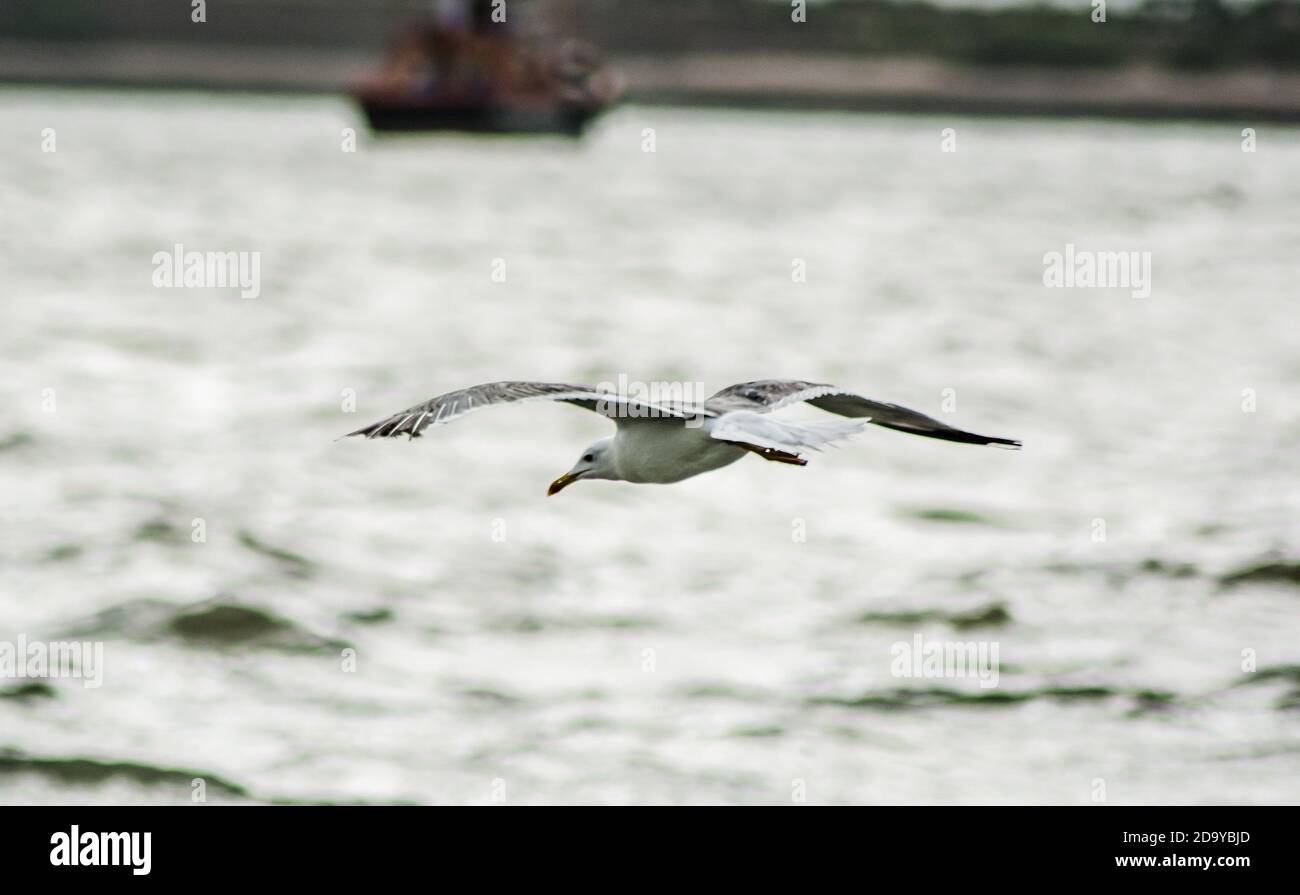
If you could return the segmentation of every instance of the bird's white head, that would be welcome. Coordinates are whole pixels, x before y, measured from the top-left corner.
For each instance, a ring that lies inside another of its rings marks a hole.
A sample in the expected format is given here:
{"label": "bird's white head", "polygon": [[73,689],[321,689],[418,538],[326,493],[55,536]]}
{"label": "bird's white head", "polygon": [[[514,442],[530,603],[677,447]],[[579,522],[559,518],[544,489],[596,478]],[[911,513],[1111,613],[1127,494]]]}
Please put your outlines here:
{"label": "bird's white head", "polygon": [[594,479],[619,480],[619,476],[613,462],[613,437],[609,436],[594,442],[586,448],[573,468],[552,482],[548,489],[547,495],[552,496],[579,479]]}

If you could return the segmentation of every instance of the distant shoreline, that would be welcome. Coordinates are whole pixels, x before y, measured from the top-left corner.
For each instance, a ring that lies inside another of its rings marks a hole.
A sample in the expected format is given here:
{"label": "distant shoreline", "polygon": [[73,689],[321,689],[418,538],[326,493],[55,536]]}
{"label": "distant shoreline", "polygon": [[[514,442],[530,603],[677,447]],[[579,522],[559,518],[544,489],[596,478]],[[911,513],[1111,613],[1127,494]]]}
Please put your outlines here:
{"label": "distant shoreline", "polygon": [[974,66],[916,57],[884,57],[700,54],[672,59],[625,58],[617,61],[629,82],[629,98],[638,102],[734,107],[1072,117],[1106,117],[1169,120],[1210,120],[1300,122],[1300,71],[1255,68],[1218,71],[1181,72],[1150,66],[1099,68],[1004,66]]}
{"label": "distant shoreline", "polygon": [[[615,54],[611,60],[627,80],[626,101],[640,104],[738,108],[1051,117],[1078,117],[1290,123],[1300,123],[1300,71],[1257,68],[1179,72],[1151,66],[1084,68],[961,65],[929,58],[777,53]],[[64,45],[0,40],[0,84],[341,94],[371,71],[379,60],[372,52],[113,42]]]}

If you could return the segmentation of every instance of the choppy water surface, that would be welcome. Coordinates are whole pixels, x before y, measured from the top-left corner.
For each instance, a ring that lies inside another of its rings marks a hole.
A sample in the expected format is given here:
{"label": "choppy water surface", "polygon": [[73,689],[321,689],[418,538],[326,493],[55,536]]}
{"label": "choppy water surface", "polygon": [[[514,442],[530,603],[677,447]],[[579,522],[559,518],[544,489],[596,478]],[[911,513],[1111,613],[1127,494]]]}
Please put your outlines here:
{"label": "choppy water surface", "polygon": [[[1298,520],[1300,329],[1294,325],[1300,224],[1300,135],[1262,128],[1256,154],[1241,152],[1239,127],[743,114],[624,108],[583,142],[442,137],[339,146],[352,109],[330,100],[6,91],[0,94],[3,304],[0,331],[0,486],[4,490],[0,640],[82,638],[105,643],[104,684],[0,682],[0,799],[6,802],[188,801],[196,775],[216,801],[716,803],[1093,802],[1183,802],[1300,801]],[[444,390],[500,378],[612,381],[618,376],[722,385],[773,375],[835,381],[934,413],[955,394],[955,425],[1025,439],[1023,453],[931,442],[877,429],[799,469],[752,459],[674,487],[582,483],[549,500],[544,489],[608,423],[571,407],[534,405],[481,413],[413,443],[335,442],[337,435]],[[1065,246],[1152,252],[1154,291],[1044,289],[1042,257]],[[154,252],[186,249],[261,252],[261,295],[152,287]],[[997,643],[999,686],[891,675],[891,645],[923,639]],[[941,128],[957,128],[958,153],[939,152]],[[54,128],[57,152],[41,153],[42,129]],[[791,282],[793,259],[805,260],[807,283]]]}

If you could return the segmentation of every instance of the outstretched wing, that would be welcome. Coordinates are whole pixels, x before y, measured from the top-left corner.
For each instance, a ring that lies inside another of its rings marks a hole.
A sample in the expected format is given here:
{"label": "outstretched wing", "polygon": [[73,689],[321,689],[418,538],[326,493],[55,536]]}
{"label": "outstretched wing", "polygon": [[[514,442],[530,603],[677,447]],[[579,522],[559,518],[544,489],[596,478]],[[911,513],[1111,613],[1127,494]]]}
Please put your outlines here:
{"label": "outstretched wing", "polygon": [[778,451],[793,452],[804,448],[815,450],[861,431],[866,421],[844,421],[840,420],[799,423],[783,420],[751,411],[738,410],[723,414],[709,426],[711,438],[719,440]]}
{"label": "outstretched wing", "polygon": [[347,434],[369,438],[392,437],[404,434],[411,438],[418,437],[427,426],[444,424],[473,411],[493,405],[533,400],[561,401],[600,413],[621,425],[630,420],[659,419],[689,419],[701,414],[711,416],[713,412],[701,409],[663,405],[596,389],[592,386],[541,382],[503,381],[483,384],[441,395]]}
{"label": "outstretched wing", "polygon": [[717,413],[742,410],[764,413],[801,402],[806,402],[820,409],[846,417],[863,418],[875,425],[932,438],[972,444],[989,444],[1020,448],[1022,443],[1017,440],[981,435],[958,429],[926,415],[895,404],[875,401],[833,385],[793,380],[761,380],[729,386],[705,401],[705,407]]}

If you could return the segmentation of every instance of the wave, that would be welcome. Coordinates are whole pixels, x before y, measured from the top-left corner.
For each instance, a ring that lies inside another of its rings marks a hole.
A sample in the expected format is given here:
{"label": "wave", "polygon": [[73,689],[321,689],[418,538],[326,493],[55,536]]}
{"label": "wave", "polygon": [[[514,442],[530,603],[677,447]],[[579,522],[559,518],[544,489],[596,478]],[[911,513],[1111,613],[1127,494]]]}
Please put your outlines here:
{"label": "wave", "polygon": [[160,600],[140,599],[107,609],[67,632],[65,636],[81,638],[122,638],[149,642],[162,639],[178,639],[189,645],[221,648],[240,647],[299,652],[333,653],[351,645],[346,641],[318,634],[291,620],[258,606],[242,603],[221,596],[199,603],[180,607]]}
{"label": "wave", "polygon": [[961,612],[953,612],[937,609],[931,609],[890,611],[870,611],[857,616],[855,621],[860,624],[920,625],[930,622],[942,622],[960,630],[981,627],[1003,626],[1012,623],[1012,616],[1002,603],[992,603]]}
{"label": "wave", "polygon": [[115,779],[124,780],[148,787],[174,786],[187,798],[194,780],[201,779],[209,790],[244,799],[251,798],[247,788],[207,771],[165,767],[130,761],[108,761],[84,757],[55,757],[31,755],[16,749],[0,749],[0,773],[36,773],[61,783],[72,785],[100,784]]}
{"label": "wave", "polygon": [[957,705],[962,706],[993,707],[1012,705],[1043,699],[1059,702],[1094,701],[1122,698],[1133,700],[1133,709],[1143,711],[1167,706],[1174,702],[1176,695],[1164,691],[1114,688],[1108,686],[1095,685],[1091,686],[1048,686],[1015,691],[1002,689],[982,691],[969,691],[940,687],[918,688],[897,688],[866,693],[856,697],[814,696],[805,701],[811,705],[833,705],[853,708],[910,709]]}

